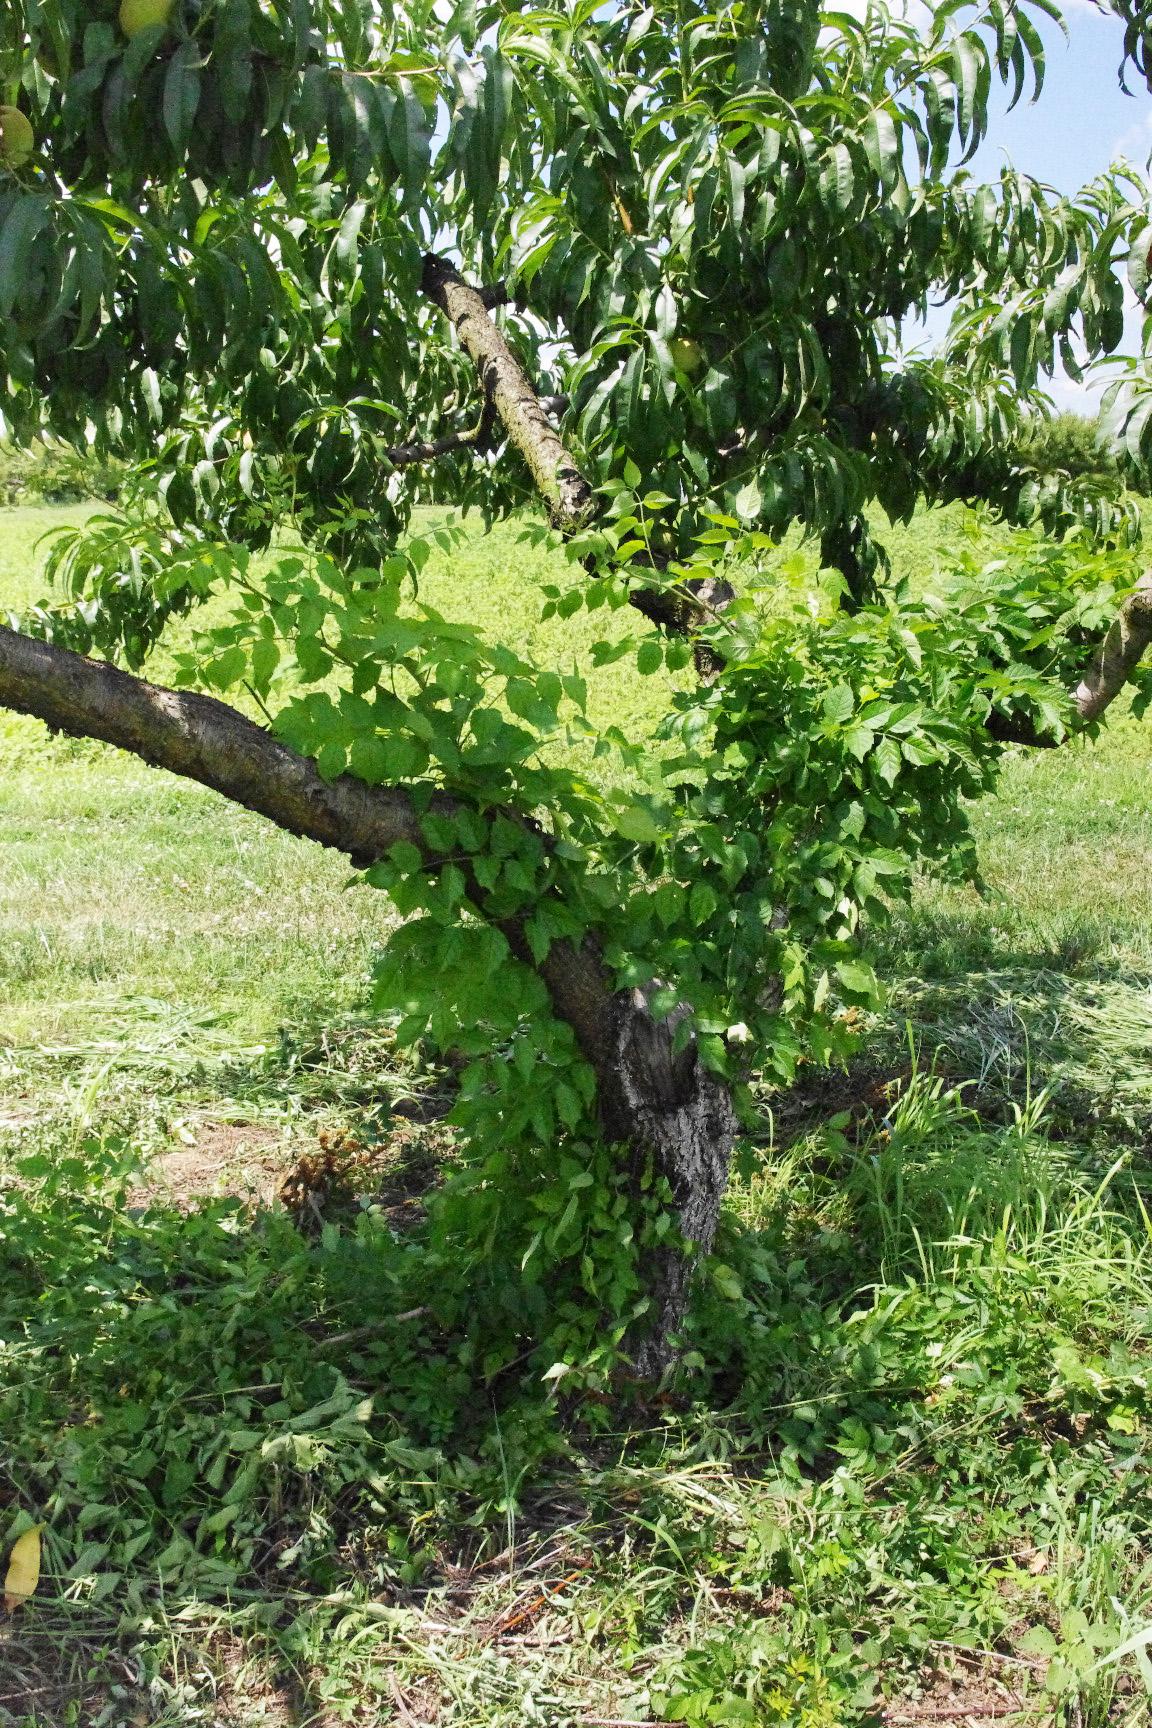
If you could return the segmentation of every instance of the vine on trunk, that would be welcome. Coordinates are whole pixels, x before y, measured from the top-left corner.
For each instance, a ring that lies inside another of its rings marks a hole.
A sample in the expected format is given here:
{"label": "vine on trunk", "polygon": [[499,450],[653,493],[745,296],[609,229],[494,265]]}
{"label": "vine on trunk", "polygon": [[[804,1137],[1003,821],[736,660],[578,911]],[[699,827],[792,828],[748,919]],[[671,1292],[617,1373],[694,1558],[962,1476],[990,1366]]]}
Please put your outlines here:
{"label": "vine on trunk", "polygon": [[[0,637],[0,701],[193,778],[347,855],[405,916],[382,961],[377,996],[405,1044],[419,1040],[463,1065],[456,1110],[469,1170],[434,1213],[441,1246],[497,1290],[537,1290],[530,1345],[511,1327],[490,1355],[596,1379],[624,1361],[653,1375],[677,1358],[693,1273],[723,1278],[708,1260],[749,1077],[784,1085],[802,1060],[838,1060],[876,992],[866,937],[920,867],[975,872],[966,800],[989,790],[1011,739],[1048,743],[1095,725],[1124,685],[1146,697],[1147,598],[1133,557],[1140,516],[1121,484],[1152,441],[1152,398],[1142,363],[1120,378],[1121,461],[1101,474],[1038,465],[1035,426],[1052,375],[1114,352],[1124,336],[1124,287],[1148,295],[1147,187],[1122,167],[1070,199],[1010,170],[981,187],[964,166],[987,134],[993,86],[1040,95],[1050,1],[930,4],[916,21],[878,0],[860,17],[794,0],[681,0],[672,18],[638,0],[611,6],[187,0],[132,34],[89,0],[16,0],[0,35],[0,404],[6,433],[26,442],[46,431],[133,463],[123,508],[59,536],[48,563],[57,591]],[[572,580],[525,588],[526,612],[614,617],[555,667],[428,604],[420,577],[434,548],[451,563],[462,531],[443,506],[520,520],[525,539],[566,555]],[[981,503],[1026,531],[1003,563],[923,596],[891,581],[878,523],[957,498]],[[662,683],[664,722],[643,738],[590,703],[586,673],[610,658]],[[830,565],[800,600],[771,573],[773,548],[796,525]],[[955,308],[938,354],[906,353],[900,325],[934,296]],[[135,677],[175,617],[186,621],[175,692]],[[1116,0],[1134,65],[1145,66],[1144,9]]]}

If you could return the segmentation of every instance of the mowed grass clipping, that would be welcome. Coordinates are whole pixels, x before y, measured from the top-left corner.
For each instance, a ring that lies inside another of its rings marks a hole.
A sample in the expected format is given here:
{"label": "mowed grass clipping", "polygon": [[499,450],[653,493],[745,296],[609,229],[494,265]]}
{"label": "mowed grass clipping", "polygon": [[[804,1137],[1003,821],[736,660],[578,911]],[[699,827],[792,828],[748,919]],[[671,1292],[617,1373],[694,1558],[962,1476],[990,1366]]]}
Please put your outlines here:
{"label": "mowed grass clipping", "polygon": [[[391,915],[342,863],[195,788],[109,751],[0,714],[0,1564],[22,1529],[43,1522],[44,1574],[36,1598],[0,1627],[0,1728],[366,1723],[482,1728],[661,1721],[708,1728],[1146,1727],[1152,1705],[1152,1194],[1146,1153],[1152,1131],[1152,731],[1121,715],[1096,745],[1010,756],[999,795],[975,811],[985,887],[953,891],[926,880],[878,941],[891,998],[848,1076],[805,1075],[793,1094],[765,1096],[761,1130],[741,1149],[716,1261],[701,1275],[701,1334],[713,1359],[655,1408],[572,1401],[557,1420],[554,1391],[485,1370],[433,1312],[454,1269],[429,1282],[415,1244],[422,1193],[451,1149],[434,1116],[441,1079],[398,1064],[364,1007],[369,971]],[[566,576],[506,527],[431,562],[421,597],[589,678],[592,712],[644,737],[668,698],[667,684],[587,662],[592,641],[638,628],[631,613],[539,622],[540,582]],[[987,524],[948,510],[889,536],[897,569],[925,583],[956,544],[996,544]],[[79,512],[0,512],[0,609],[37,596],[36,536]],[[348,1205],[302,1173],[350,1144],[376,1157],[379,1185]],[[815,573],[809,548],[781,549],[780,580],[800,585]],[[277,1195],[305,1201],[252,1211],[238,1195]]]}

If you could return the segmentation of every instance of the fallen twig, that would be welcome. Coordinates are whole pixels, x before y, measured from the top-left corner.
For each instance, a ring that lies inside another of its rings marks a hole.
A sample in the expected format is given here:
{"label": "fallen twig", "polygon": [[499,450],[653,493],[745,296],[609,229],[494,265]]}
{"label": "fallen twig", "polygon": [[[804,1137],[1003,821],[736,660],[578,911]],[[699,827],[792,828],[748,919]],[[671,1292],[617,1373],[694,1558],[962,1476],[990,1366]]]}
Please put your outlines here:
{"label": "fallen twig", "polygon": [[391,1326],[415,1320],[429,1314],[432,1310],[426,1305],[383,1318],[376,1322],[333,1335],[318,1342],[317,1349],[321,1351],[376,1336],[387,1332]]}
{"label": "fallen twig", "polygon": [[974,1665],[985,1663],[997,1663],[1023,1667],[1033,1671],[1044,1670],[1047,1665],[1041,1658],[1031,1658],[990,1650],[978,1650],[941,1640],[932,1640],[931,1649],[945,1651],[959,1659]]}
{"label": "fallen twig", "polygon": [[911,1728],[919,1728],[923,1723],[933,1721],[957,1721],[978,1723],[981,1718],[1017,1716],[1024,1714],[1035,1716],[1039,1714],[1038,1708],[1023,1703],[1003,1704],[990,1703],[919,1708],[915,1714],[887,1715],[886,1722],[894,1728],[900,1724],[907,1724]]}
{"label": "fallen twig", "polygon": [[[573,1717],[573,1721],[585,1728],[655,1728],[650,1720],[603,1717],[584,1715]],[[661,1724],[659,1728],[684,1728],[683,1723],[674,1722]]]}
{"label": "fallen twig", "polygon": [[518,1613],[511,1610],[497,1622],[494,1628],[494,1635],[502,1636],[533,1619],[550,1603],[551,1599],[567,1586],[582,1577],[591,1568],[583,1566],[555,1583],[542,1586],[540,1594]]}

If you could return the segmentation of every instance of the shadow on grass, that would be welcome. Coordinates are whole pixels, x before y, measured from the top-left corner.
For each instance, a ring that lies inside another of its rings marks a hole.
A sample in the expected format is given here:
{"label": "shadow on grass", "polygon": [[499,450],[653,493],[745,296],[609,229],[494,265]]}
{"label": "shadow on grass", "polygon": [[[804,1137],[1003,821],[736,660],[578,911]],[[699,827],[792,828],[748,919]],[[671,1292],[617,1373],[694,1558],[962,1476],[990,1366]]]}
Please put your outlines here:
{"label": "shadow on grass", "polygon": [[869,1061],[885,1073],[906,1071],[910,1055],[970,1087],[972,1101],[993,1119],[1010,1120],[1012,1110],[1044,1090],[1050,1096],[1049,1133],[1141,1143],[1152,1128],[1152,970],[1117,945],[1111,925],[1086,906],[1047,924],[1008,906],[1006,925],[998,919],[996,906],[954,909],[921,906],[899,915],[880,937],[881,973],[892,981],[884,1015],[869,1039]]}
{"label": "shadow on grass", "polygon": [[[903,987],[899,1000],[925,1046],[943,1050],[937,1072],[919,1072],[905,1045],[898,1085],[875,1085],[863,1109],[812,1110],[804,1132],[744,1157],[717,1252],[703,1272],[685,1378],[653,1399],[545,1378],[539,1351],[554,1294],[477,1239],[434,1242],[369,1199],[299,1229],[287,1214],[217,1199],[191,1209],[126,1207],[136,1175],[131,1137],[112,1135],[30,1150],[0,1202],[0,1424],[8,1445],[6,1522],[44,1518],[49,1587],[77,1604],[58,1634],[84,1651],[117,1609],[117,1648],[156,1615],[259,1608],[273,1678],[287,1664],[300,1678],[280,1688],[300,1721],[321,1711],[321,1634],[355,1609],[379,1629],[426,1611],[498,1649],[521,1593],[544,1605],[523,1557],[547,1554],[546,1578],[591,1575],[628,1590],[622,1556],[653,1578],[633,1612],[633,1642],[691,1609],[701,1570],[731,1591],[781,1595],[780,1615],[816,1636],[796,1604],[857,1638],[873,1610],[867,1566],[848,1590],[832,1536],[792,1536],[788,1508],[834,1492],[846,1469],[864,1498],[897,1507],[882,1535],[887,1596],[901,1577],[940,1636],[951,1635],[949,1599],[1007,1538],[995,1522],[947,1534],[949,1495],[993,1505],[1007,1458],[1023,1479],[1057,1448],[1090,1458],[1093,1430],[1143,1397],[1122,1357],[1099,1359],[1096,1338],[1136,1336],[1152,1302],[1138,1215],[1101,1194],[1099,1160],[1077,1140],[1055,1141],[1035,1099],[1056,1061],[1082,1060],[1089,1101],[1150,1037],[1137,979],[1075,978],[1038,964]],[[351,1022],[334,1034],[295,1038],[252,1088],[319,1075],[315,1096],[355,1108],[377,1097],[388,1054]],[[488,1563],[511,1550],[512,1602],[490,1605]],[[1052,1340],[1070,1340],[1065,1380],[1054,1393]],[[1004,1100],[999,1115],[954,1076]]]}

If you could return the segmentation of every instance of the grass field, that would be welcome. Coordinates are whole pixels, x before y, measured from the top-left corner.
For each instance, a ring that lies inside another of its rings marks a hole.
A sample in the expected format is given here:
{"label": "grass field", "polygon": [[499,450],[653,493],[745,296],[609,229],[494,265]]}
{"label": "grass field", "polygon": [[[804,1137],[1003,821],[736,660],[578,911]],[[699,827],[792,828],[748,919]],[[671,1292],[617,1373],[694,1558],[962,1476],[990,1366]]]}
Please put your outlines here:
{"label": "grass field", "polygon": [[[764,1724],[771,1728],[1024,1724],[1139,1728],[1152,1710],[1151,1385],[1152,1144],[1152,731],[1120,717],[1096,746],[1015,757],[977,820],[986,891],[924,885],[879,940],[891,997],[854,1070],[767,1100],[763,1137],[742,1159],[723,1246],[752,1295],[756,1338],[747,1373],[648,1415],[501,1403],[417,1322],[408,1354],[371,1336],[393,1296],[364,1250],[381,1216],[400,1242],[416,1176],[433,1168],[444,1143],[420,1106],[429,1078],[394,1062],[364,1003],[388,908],[340,863],[167,776],[0,714],[0,1554],[29,1523],[44,1523],[45,1577],[34,1599],[0,1624],[0,1724],[30,1728],[282,1724]],[[516,628],[540,656],[567,664],[589,638],[535,619],[539,559],[505,530],[428,570],[425,596],[480,623]],[[381,1151],[384,1201],[362,1219],[299,1231],[280,1207],[249,1216],[236,1194],[271,1198],[300,1160],[344,1133]],[[36,537],[76,511],[0,512],[0,608],[36,593]],[[936,549],[967,530],[951,511],[893,537],[897,566],[930,580]],[[593,709],[640,729],[660,687],[630,688],[608,667],[593,685]]]}

